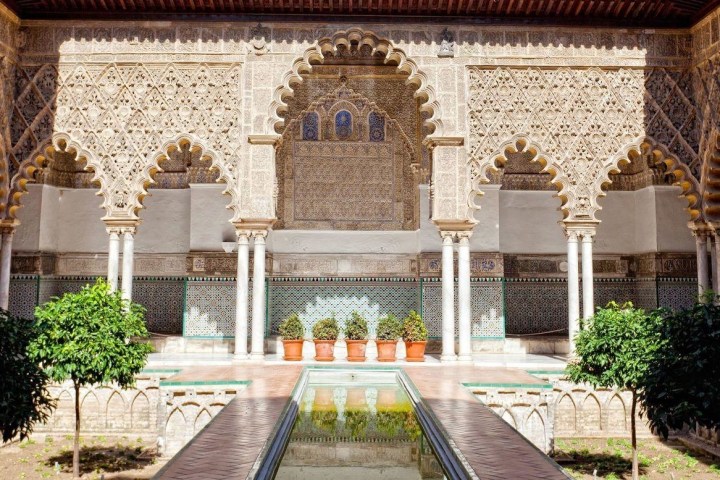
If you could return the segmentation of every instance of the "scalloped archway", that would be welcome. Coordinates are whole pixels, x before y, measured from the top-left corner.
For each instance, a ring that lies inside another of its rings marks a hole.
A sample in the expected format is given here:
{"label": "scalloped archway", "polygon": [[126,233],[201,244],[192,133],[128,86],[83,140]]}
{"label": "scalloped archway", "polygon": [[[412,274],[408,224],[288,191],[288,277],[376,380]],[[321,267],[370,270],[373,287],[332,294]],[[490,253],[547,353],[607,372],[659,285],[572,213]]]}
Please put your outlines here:
{"label": "scalloped archway", "polygon": [[429,84],[427,75],[422,72],[414,61],[408,57],[404,51],[393,46],[390,41],[378,37],[375,33],[357,28],[352,28],[347,30],[339,31],[330,37],[321,38],[316,45],[307,49],[302,56],[294,61],[291,70],[283,75],[282,84],[275,89],[268,114],[268,131],[278,133],[282,130],[285,125],[284,115],[287,111],[288,107],[286,100],[294,95],[293,86],[303,81],[302,75],[312,71],[314,64],[321,64],[326,57],[336,52],[339,46],[359,48],[365,46],[371,48],[372,54],[382,56],[386,64],[397,65],[397,72],[408,75],[406,82],[416,86],[415,98],[420,100],[420,112],[428,116],[423,122],[431,135],[440,136],[444,134],[444,130],[440,106],[436,98],[435,90]]}

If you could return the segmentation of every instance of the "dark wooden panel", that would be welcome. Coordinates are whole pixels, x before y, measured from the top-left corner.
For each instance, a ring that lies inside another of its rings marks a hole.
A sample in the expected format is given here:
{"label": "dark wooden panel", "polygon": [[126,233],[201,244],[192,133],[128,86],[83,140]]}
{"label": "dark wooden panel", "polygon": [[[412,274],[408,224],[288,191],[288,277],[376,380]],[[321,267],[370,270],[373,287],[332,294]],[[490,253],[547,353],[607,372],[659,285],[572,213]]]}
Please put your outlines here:
{"label": "dark wooden panel", "polygon": [[362,16],[365,20],[397,22],[418,21],[485,23],[499,22],[533,24],[553,24],[687,27],[720,3],[720,0],[0,0],[23,18],[127,18],[131,19],[208,17],[214,19],[307,20],[344,21],[350,16]]}

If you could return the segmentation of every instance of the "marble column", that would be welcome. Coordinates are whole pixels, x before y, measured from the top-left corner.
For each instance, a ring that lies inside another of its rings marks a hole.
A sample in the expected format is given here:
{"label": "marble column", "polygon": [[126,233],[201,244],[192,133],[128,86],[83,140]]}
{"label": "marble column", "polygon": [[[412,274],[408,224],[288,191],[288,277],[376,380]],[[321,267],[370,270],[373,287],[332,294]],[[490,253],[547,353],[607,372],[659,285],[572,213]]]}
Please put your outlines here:
{"label": "marble column", "polygon": [[253,289],[251,354],[251,358],[255,360],[262,360],[264,357],[265,310],[265,239],[267,231],[253,231],[254,245]]}
{"label": "marble column", "polygon": [[106,229],[109,236],[108,261],[108,268],[107,281],[110,286],[111,292],[116,292],[118,284],[119,266],[120,245],[119,232],[118,228],[111,227]]}
{"label": "marble column", "polygon": [[470,261],[469,238],[472,232],[458,232],[458,301],[459,317],[458,321],[459,343],[458,360],[468,362],[472,361],[471,333],[471,320],[472,316],[471,307]]}
{"label": "marble column", "polygon": [[440,232],[443,240],[441,272],[442,278],[441,290],[442,298],[442,348],[441,361],[447,362],[456,360],[455,349],[454,319],[454,276],[453,253],[453,232]]}
{"label": "marble column", "polygon": [[708,268],[707,247],[707,236],[706,231],[696,230],[693,233],[695,237],[696,241],[697,276],[698,278],[698,293],[701,297],[706,290],[710,289]]}
{"label": "marble column", "polygon": [[123,230],[123,247],[122,270],[122,284],[121,286],[122,298],[131,301],[132,297],[133,271],[134,265],[134,241],[135,227],[125,227]]}
{"label": "marble column", "polygon": [[593,239],[595,232],[587,230],[582,232],[582,278],[583,318],[587,319],[594,315],[594,296],[592,252]]}
{"label": "marble column", "polygon": [[7,310],[9,307],[9,294],[11,267],[12,244],[15,231],[14,224],[13,226],[4,226],[0,228],[2,235],[0,250],[0,308]]}
{"label": "marble column", "polygon": [[248,313],[249,264],[249,232],[245,231],[237,231],[237,242],[238,246],[237,265],[236,317],[234,358],[238,360],[247,359]]}
{"label": "marble column", "polygon": [[576,231],[570,230],[566,230],[567,242],[567,252],[568,295],[568,322],[570,354],[573,355],[575,350],[575,345],[574,338],[577,334],[579,330],[579,320],[580,312],[579,299],[578,258],[578,236]]}

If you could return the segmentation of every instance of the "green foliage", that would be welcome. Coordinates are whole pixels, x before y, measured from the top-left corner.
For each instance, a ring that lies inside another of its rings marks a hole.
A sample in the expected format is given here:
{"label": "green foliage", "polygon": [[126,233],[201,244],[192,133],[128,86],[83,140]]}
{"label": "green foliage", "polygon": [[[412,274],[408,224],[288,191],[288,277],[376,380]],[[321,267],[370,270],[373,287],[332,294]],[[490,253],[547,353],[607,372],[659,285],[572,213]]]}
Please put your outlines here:
{"label": "green foliage", "polygon": [[135,375],[141,371],[152,348],[148,343],[136,340],[149,336],[144,321],[144,309],[140,305],[132,304],[122,299],[119,292],[110,293],[109,284],[99,279],[94,285],[87,285],[78,293],[67,293],[60,298],[55,298],[43,306],[36,308],[36,316],[39,328],[39,334],[30,345],[29,350],[33,358],[44,366],[49,376],[58,383],[70,379],[77,385],[115,382],[123,388],[134,385]]}
{"label": "green foliage", "polygon": [[371,413],[369,411],[362,409],[349,409],[345,411],[345,427],[350,433],[352,439],[364,439],[367,435],[367,429],[372,417]]}
{"label": "green foliage", "polygon": [[319,429],[330,434],[336,433],[338,413],[334,407],[330,409],[319,410],[313,409],[310,414],[312,424]]}
{"label": "green foliage", "polygon": [[678,429],[686,425],[693,427],[697,424],[710,428],[720,428],[720,351],[720,306],[709,303],[698,303],[691,308],[678,311],[661,310],[662,320],[658,326],[659,335],[663,340],[661,355],[657,355],[651,363],[644,381],[640,397],[651,425],[666,438],[670,429]]}
{"label": "green foliage", "polygon": [[4,443],[19,435],[20,439],[26,438],[32,431],[34,424],[38,422],[45,422],[56,404],[47,389],[49,378],[39,364],[28,356],[27,347],[37,334],[36,322],[13,316],[5,310],[0,310],[0,363],[4,371],[0,378],[0,427]]}
{"label": "green foliage", "polygon": [[413,342],[426,341],[428,337],[428,331],[420,315],[415,310],[411,310],[403,322],[403,330],[402,337],[405,342]]}
{"label": "green foliage", "polygon": [[281,336],[284,340],[300,340],[304,338],[305,334],[305,330],[304,326],[300,320],[298,314],[294,313],[280,323],[278,329]]}
{"label": "green foliage", "polygon": [[654,313],[646,314],[644,310],[634,308],[630,302],[621,306],[611,301],[606,308],[598,308],[594,316],[590,318],[575,339],[577,359],[569,363],[566,371],[570,379],[576,383],[589,383],[594,387],[623,388],[636,391],[647,370],[649,363],[655,356],[661,345],[657,332],[657,326],[661,316]]}
{"label": "green foliage", "polygon": [[403,431],[407,412],[399,410],[378,410],[376,417],[377,430],[386,437],[393,438],[399,435]]}
{"label": "green foliage", "polygon": [[392,314],[389,314],[380,318],[377,329],[377,340],[396,340],[402,336],[403,330],[403,326],[399,319]]}
{"label": "green foliage", "polygon": [[351,319],[346,324],[344,334],[346,339],[351,340],[366,340],[368,337],[368,326],[366,321],[358,312],[354,311],[351,315]]}
{"label": "green foliage", "polygon": [[339,330],[336,319],[331,317],[332,318],[326,318],[319,321],[314,325],[312,331],[314,339],[321,340],[337,340],[339,334]]}

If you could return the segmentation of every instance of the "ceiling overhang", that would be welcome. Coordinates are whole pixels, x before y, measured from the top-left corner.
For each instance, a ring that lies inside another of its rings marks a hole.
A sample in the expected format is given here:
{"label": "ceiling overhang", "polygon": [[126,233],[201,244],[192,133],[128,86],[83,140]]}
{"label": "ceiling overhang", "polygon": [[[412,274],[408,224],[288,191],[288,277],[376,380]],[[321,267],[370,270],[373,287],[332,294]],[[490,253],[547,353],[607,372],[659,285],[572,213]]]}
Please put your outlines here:
{"label": "ceiling overhang", "polygon": [[408,23],[527,24],[585,26],[602,26],[648,28],[688,28],[720,4],[720,0],[272,0],[268,1],[258,0],[0,0],[23,20],[30,19],[166,20],[251,21],[290,21],[355,22]]}

